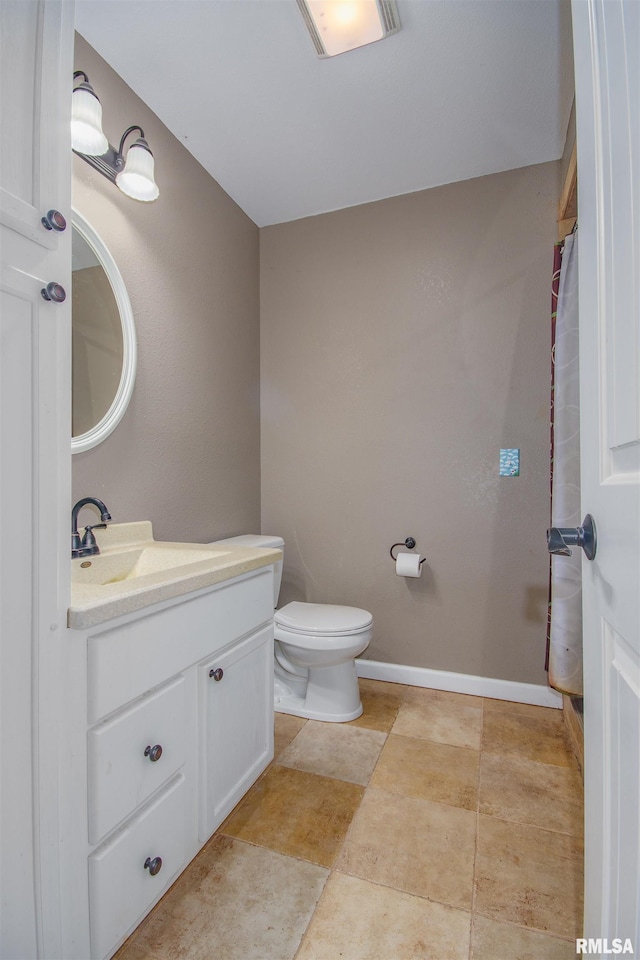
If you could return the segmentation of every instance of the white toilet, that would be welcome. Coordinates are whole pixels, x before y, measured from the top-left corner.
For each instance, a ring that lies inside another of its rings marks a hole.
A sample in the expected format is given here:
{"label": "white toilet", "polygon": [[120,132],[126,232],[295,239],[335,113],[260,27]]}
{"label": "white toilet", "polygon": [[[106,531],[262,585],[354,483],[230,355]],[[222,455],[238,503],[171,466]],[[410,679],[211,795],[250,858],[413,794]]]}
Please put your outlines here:
{"label": "white toilet", "polygon": [[[369,612],[355,607],[294,601],[274,612],[274,707],[276,711],[322,721],[345,722],[361,716],[362,708],[354,659],[370,644],[373,630],[373,618]],[[284,549],[284,539],[274,536],[244,535],[215,542],[219,544]],[[275,565],[274,608],[277,607],[283,565],[281,561]]]}

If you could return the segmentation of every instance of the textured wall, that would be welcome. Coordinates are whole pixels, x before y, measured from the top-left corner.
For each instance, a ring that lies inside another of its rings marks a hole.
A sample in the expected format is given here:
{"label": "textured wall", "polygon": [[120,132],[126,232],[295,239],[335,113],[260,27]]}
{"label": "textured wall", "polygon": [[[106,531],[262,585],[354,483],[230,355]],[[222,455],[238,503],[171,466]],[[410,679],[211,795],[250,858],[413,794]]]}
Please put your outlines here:
{"label": "textured wall", "polygon": [[[547,588],[549,336],[550,285],[560,164],[550,163],[438,188],[261,230],[262,530],[286,538],[283,599],[357,604],[373,611],[376,636],[366,656],[385,661],[543,684]],[[427,562],[420,580],[398,579],[389,555],[390,544],[413,534]],[[521,477],[498,477],[499,448],[521,447]]]}
{"label": "textured wall", "polygon": [[[75,69],[84,69],[102,102],[105,134],[115,145],[128,125],[141,124],[155,156],[160,198],[150,205],[130,200],[82,160],[74,156],[73,204],[103,238],[124,276],[136,322],[138,342],[138,374],[131,403],[122,422],[105,442],[93,450],[73,456],[73,498],[95,494],[105,500],[115,521],[151,519],[157,539],[206,540],[258,528],[260,504],[259,421],[259,305],[258,228],[82,38],[76,37]],[[88,522],[96,514],[89,509],[81,515]]]}

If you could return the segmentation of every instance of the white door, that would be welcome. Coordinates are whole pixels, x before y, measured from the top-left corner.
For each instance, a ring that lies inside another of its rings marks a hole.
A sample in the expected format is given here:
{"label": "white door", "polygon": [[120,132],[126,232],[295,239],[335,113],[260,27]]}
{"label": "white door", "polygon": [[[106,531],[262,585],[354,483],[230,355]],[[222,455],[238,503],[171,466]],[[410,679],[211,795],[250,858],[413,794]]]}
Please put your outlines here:
{"label": "white door", "polygon": [[70,228],[61,234],[44,228],[40,218],[51,209],[60,210],[71,223],[69,121],[73,34],[73,5],[53,0],[2,0],[0,7],[0,104],[2,120],[0,167],[0,751],[0,957],[25,959],[59,955],[57,784],[58,771],[57,714],[60,693],[59,652],[65,625],[69,570],[70,423],[69,408],[70,303],[45,302],[40,291],[51,281],[61,283],[70,294]]}
{"label": "white door", "polygon": [[579,279],[583,512],[591,512],[597,525],[598,545],[595,561],[583,561],[584,618],[586,835],[585,936],[599,938],[631,939],[636,957],[640,955],[640,296],[640,2],[636,0],[573,0],[579,191]]}

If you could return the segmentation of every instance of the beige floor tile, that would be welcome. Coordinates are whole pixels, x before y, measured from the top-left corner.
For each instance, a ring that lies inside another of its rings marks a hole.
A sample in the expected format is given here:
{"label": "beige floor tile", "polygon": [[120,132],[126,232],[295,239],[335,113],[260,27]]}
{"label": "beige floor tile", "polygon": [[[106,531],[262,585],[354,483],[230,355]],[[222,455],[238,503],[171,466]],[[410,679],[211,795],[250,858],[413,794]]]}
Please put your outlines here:
{"label": "beige floor tile", "polygon": [[281,853],[330,867],[334,863],[352,818],[360,803],[364,791],[362,786],[274,764],[254,786],[222,826],[219,832],[266,847]]}
{"label": "beige floor tile", "polygon": [[492,817],[541,827],[545,829],[580,836],[583,832],[583,792],[581,774],[573,767],[565,767],[483,753],[480,764],[479,811]]}
{"label": "beige floor tile", "polygon": [[427,901],[359,879],[334,873],[328,883],[295,960],[414,960],[468,960],[470,915],[465,912]]}
{"label": "beige floor tile", "polygon": [[513,925],[499,922],[480,916],[475,916],[472,925],[472,960],[576,960],[575,941],[564,940]]}
{"label": "beige floor tile", "polygon": [[482,731],[482,706],[480,702],[470,705],[439,697],[431,697],[407,702],[402,705],[392,729],[393,734],[422,739],[479,750]]}
{"label": "beige floor tile", "polygon": [[359,682],[361,691],[367,690],[384,692],[399,699],[403,702],[412,702],[427,699],[437,699],[446,700],[461,705],[482,707],[483,698],[470,695],[412,685],[372,680],[360,678]]}
{"label": "beige floor tile", "polygon": [[569,740],[568,734],[560,711],[537,707],[528,707],[529,711],[534,710],[539,712],[533,714],[529,712],[497,709],[484,710],[482,750],[494,754],[558,765],[577,768],[577,764]]}
{"label": "beige floor tile", "polygon": [[[483,699],[482,697],[443,690],[428,688],[423,690],[429,699],[446,701],[459,706],[473,707],[482,709],[483,705]],[[422,688],[413,688],[414,692]]]}
{"label": "beige floor tile", "polygon": [[499,820],[480,815],[475,874],[475,910],[494,919],[516,923],[567,938],[579,937],[582,924],[583,849],[581,839],[529,826]]}
{"label": "beige floor tile", "polygon": [[355,720],[349,722],[350,727],[354,726],[381,731],[386,733],[390,731],[402,702],[402,698],[396,694],[388,692],[386,688],[394,685],[382,684],[377,681],[360,680],[360,693],[363,706],[363,714]]}
{"label": "beige floor tile", "polygon": [[483,698],[484,711],[505,713],[513,715],[529,716],[541,719],[562,719],[562,710],[554,708],[491,698]]}
{"label": "beige floor tile", "polygon": [[344,872],[413,894],[465,909],[471,909],[476,825],[476,814],[463,809],[429,801],[404,797],[369,787],[353,821],[336,867]]}
{"label": "beige floor tile", "polygon": [[326,869],[235,840],[219,836],[208,844],[193,875],[185,874],[141,927],[133,939],[135,947],[147,950],[159,960],[252,960],[292,960],[324,886],[328,873]]}
{"label": "beige floor tile", "polygon": [[324,723],[310,720],[279,758],[279,764],[334,778],[364,785],[368,783],[388,734],[379,731],[359,728],[337,723]]}
{"label": "beige floor tile", "polygon": [[274,712],[274,759],[277,760],[281,754],[307,723],[306,719],[291,715]]}
{"label": "beige floor tile", "polygon": [[155,957],[143,946],[138,945],[135,941],[135,936],[131,936],[113,956],[112,960],[161,960],[163,958]]}
{"label": "beige floor tile", "polygon": [[373,786],[406,796],[430,800],[473,810],[477,808],[477,794],[479,755],[475,750],[391,734],[388,738],[370,782]]}

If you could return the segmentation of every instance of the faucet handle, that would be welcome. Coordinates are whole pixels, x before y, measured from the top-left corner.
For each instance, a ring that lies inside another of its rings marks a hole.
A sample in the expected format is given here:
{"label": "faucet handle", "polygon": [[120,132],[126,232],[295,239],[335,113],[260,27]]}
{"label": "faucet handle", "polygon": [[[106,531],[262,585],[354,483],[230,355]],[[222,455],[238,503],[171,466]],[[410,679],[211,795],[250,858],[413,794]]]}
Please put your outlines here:
{"label": "faucet handle", "polygon": [[93,529],[106,529],[107,525],[105,522],[100,524],[90,525],[86,525],[84,535],[82,539],[82,549],[85,550],[88,548],[92,548],[94,553],[99,553],[99,548],[93,533]]}

